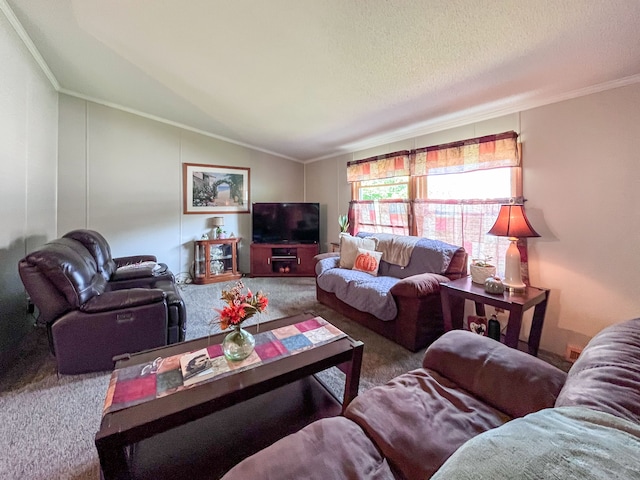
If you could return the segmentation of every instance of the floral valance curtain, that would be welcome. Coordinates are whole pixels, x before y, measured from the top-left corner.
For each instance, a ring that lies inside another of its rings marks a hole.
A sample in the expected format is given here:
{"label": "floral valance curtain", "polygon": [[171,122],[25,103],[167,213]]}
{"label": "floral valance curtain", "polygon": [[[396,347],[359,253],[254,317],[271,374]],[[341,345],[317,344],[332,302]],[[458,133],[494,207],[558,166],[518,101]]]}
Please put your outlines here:
{"label": "floral valance curtain", "polygon": [[407,176],[410,174],[409,151],[400,151],[384,155],[356,161],[348,162],[347,167],[347,181],[350,182],[387,178],[399,176]]}
{"label": "floral valance curtain", "polygon": [[355,182],[401,176],[418,176],[459,173],[476,170],[503,167],[513,167],[521,165],[517,142],[518,134],[513,131],[503,133],[474,138],[445,144],[426,147],[408,151],[401,151],[375,157],[349,162],[347,166],[347,182]]}
{"label": "floral valance curtain", "polygon": [[510,167],[519,166],[519,158],[516,132],[511,131],[498,134],[481,137],[440,145],[426,147],[412,151],[410,171],[412,176],[416,176],[459,173],[476,170],[503,167]]}

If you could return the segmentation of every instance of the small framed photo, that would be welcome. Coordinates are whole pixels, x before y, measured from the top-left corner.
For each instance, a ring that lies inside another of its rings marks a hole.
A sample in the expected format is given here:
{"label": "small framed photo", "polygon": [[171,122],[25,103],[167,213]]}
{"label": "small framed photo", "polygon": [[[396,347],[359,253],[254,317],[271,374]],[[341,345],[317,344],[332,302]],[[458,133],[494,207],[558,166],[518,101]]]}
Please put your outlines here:
{"label": "small framed photo", "polygon": [[480,316],[469,315],[467,321],[468,325],[468,329],[472,332],[482,336],[487,336],[487,332],[488,328],[487,323],[487,318]]}
{"label": "small framed photo", "polygon": [[202,164],[183,163],[183,214],[190,214],[250,213],[250,168],[230,167]]}

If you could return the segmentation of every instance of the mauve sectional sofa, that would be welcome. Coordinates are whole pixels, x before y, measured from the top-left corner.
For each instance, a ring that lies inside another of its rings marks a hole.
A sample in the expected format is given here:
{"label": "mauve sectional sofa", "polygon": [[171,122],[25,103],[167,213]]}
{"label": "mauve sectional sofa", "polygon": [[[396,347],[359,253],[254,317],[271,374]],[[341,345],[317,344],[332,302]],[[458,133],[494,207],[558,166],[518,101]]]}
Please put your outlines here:
{"label": "mauve sectional sofa", "polygon": [[588,478],[638,478],[640,451],[640,318],[611,326],[596,335],[567,374],[539,359],[467,331],[457,330],[446,333],[426,350],[422,367],[397,377],[385,385],[373,388],[358,396],[347,408],[344,416],[319,420],[241,462],[224,476],[224,480],[258,479],[439,479]]}

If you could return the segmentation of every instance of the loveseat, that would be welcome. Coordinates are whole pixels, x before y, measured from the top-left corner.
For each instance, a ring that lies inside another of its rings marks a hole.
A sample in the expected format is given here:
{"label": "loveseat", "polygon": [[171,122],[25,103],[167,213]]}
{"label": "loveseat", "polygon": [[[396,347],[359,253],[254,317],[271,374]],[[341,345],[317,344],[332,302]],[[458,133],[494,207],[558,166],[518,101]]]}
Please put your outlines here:
{"label": "loveseat", "polygon": [[638,479],[640,443],[640,318],[608,327],[593,338],[567,374],[539,359],[487,338],[462,330],[447,332],[426,350],[422,367],[397,377],[385,385],[372,388],[359,396],[349,405],[343,416],[318,420],[296,433],[286,437],[239,463],[224,476],[223,480],[258,479],[465,479]]}
{"label": "loveseat", "polygon": [[20,276],[30,298],[38,309],[38,323],[46,326],[51,350],[55,357],[59,374],[73,374],[112,369],[114,356],[184,341],[186,328],[186,309],[172,273],[163,265],[157,264],[155,256],[146,255],[112,259],[110,247],[102,235],[92,230],[75,230],[58,239],[53,240],[25,256],[18,264]]}
{"label": "loveseat", "polygon": [[[460,278],[467,275],[467,254],[463,248],[439,241],[425,238],[385,234],[375,234],[360,232],[357,236],[341,235],[340,253],[326,253],[315,256],[316,295],[319,302],[329,306],[340,313],[412,351],[416,351],[429,344],[444,332],[444,328],[440,295],[440,283]],[[359,251],[373,249],[382,256],[379,260],[370,256],[363,257],[370,263],[378,262],[378,270],[373,273],[354,268]],[[463,318],[464,299],[452,299],[453,318]]]}

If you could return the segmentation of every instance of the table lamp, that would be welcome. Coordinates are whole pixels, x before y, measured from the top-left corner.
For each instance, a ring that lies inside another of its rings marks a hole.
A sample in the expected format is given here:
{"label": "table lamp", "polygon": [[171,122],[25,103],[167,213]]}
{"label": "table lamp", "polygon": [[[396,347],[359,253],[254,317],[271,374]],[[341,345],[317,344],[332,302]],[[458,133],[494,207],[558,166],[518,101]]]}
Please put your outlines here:
{"label": "table lamp", "polygon": [[212,217],[212,224],[214,228],[214,238],[218,239],[222,230],[221,226],[224,226],[224,219],[225,218],[217,216],[219,217]]}
{"label": "table lamp", "polygon": [[511,205],[502,205],[495,223],[488,233],[497,236],[509,237],[510,243],[506,253],[505,272],[505,277],[502,283],[508,288],[514,290],[523,290],[526,286],[522,280],[520,265],[521,263],[521,258],[517,243],[518,238],[536,237],[540,236],[531,226],[525,214],[523,205]]}

